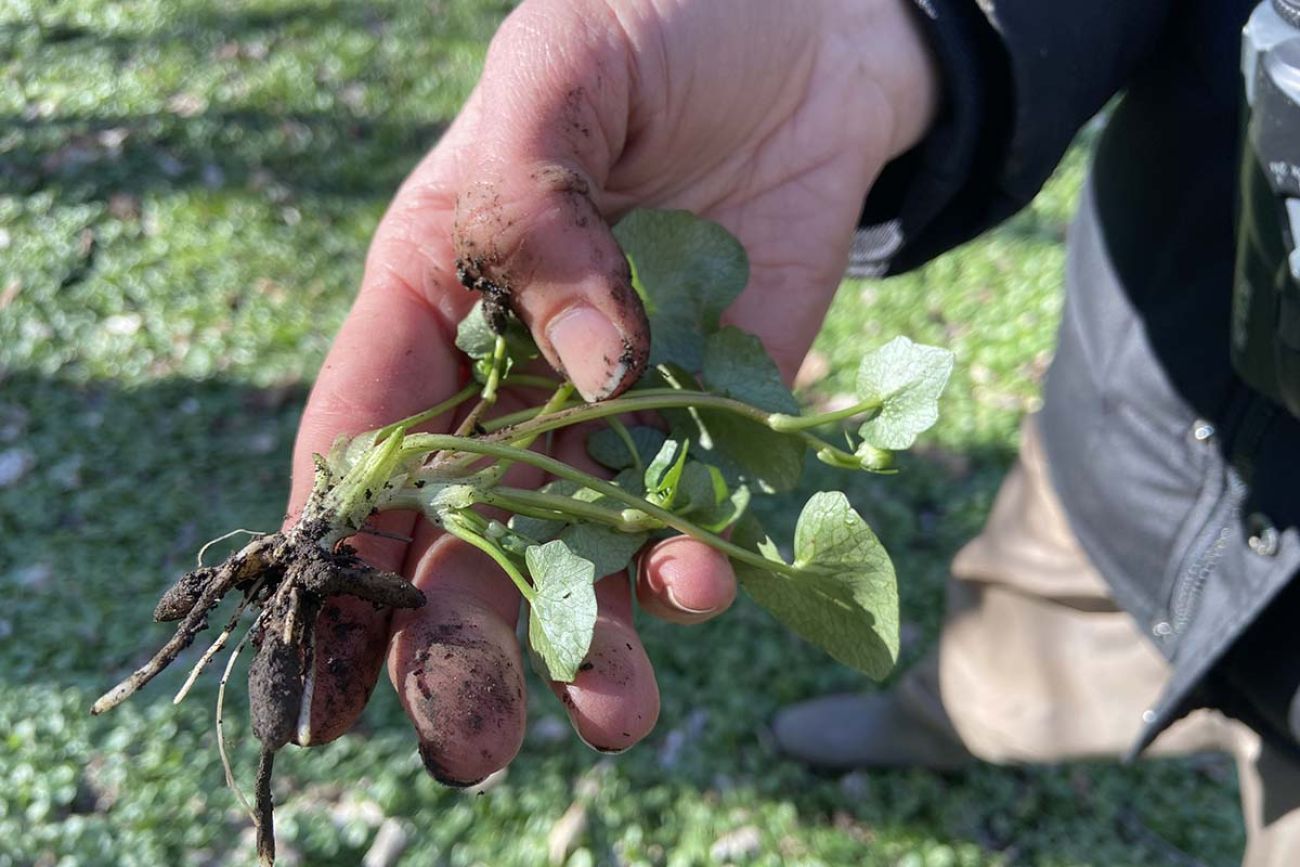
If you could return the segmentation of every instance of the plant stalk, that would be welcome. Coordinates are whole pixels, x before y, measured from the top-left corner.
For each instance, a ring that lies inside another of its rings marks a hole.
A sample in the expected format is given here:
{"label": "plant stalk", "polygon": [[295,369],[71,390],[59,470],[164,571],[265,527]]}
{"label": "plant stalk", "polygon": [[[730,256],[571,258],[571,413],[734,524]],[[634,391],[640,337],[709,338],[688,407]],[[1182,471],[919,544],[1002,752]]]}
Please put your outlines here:
{"label": "plant stalk", "polygon": [[671,389],[652,389],[597,403],[576,405],[548,413],[529,411],[504,416],[483,425],[488,434],[480,441],[497,442],[517,439],[521,434],[536,434],[585,422],[628,413],[672,408],[723,411],[739,415],[778,432],[800,437],[818,452],[823,452],[848,466],[857,466],[859,462],[857,457],[829,443],[806,430],[777,430],[772,424],[773,417],[788,418],[794,417],[767,412],[740,401],[703,392]]}
{"label": "plant stalk", "polygon": [[[510,577],[525,600],[531,604],[536,595],[534,589],[517,567],[499,547],[473,530],[463,520],[445,519],[442,523],[444,530],[482,551],[494,560],[501,569]],[[464,517],[456,514],[455,518]]]}
{"label": "plant stalk", "polygon": [[[518,488],[498,487],[477,492],[474,497],[480,502],[516,513],[547,520],[564,520],[569,517],[578,517],[608,525],[624,532],[633,533],[660,529],[665,525],[660,521],[644,513],[640,509],[616,510],[565,496]],[[642,512],[639,517],[627,513]]]}
{"label": "plant stalk", "polygon": [[[412,434],[407,436],[404,451],[409,457],[436,451],[459,451],[494,457],[505,461],[522,463],[545,471],[556,477],[570,480],[645,513],[669,527],[706,544],[737,560],[794,578],[800,571],[788,564],[768,559],[705,530],[692,522],[654,505],[608,482],[576,469],[565,463],[535,452],[483,439],[434,434]],[[505,556],[488,550],[492,545],[479,537],[465,539],[500,561]],[[447,530],[454,533],[448,521]],[[508,571],[515,569],[511,563]]]}
{"label": "plant stalk", "polygon": [[818,427],[837,421],[865,414],[865,421],[875,417],[881,411],[881,402],[877,399],[871,399],[839,410],[813,415],[800,415],[774,414],[769,417],[769,425],[773,430],[791,433]]}

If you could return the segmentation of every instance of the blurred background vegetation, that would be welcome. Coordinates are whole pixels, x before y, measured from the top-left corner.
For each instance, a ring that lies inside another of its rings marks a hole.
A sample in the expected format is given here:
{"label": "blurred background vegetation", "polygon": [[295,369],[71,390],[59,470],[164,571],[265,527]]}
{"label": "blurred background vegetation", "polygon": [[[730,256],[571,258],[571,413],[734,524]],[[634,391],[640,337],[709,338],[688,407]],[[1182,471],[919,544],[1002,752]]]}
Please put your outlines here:
{"label": "blurred background vegetation", "polygon": [[[275,528],[285,500],[289,447],[307,388],[357,283],[368,238],[397,183],[448,122],[473,82],[492,29],[513,4],[502,0],[209,0],[0,0],[0,807],[0,865],[207,865],[248,863],[249,823],[224,785],[211,725],[216,677],[207,677],[179,709],[168,702],[187,665],[106,718],[90,719],[88,704],[167,632],[148,621],[155,595],[205,541],[234,527]],[[743,602],[718,622],[688,630],[643,623],[665,701],[658,731],[627,755],[601,758],[579,744],[547,691],[533,688],[528,742],[508,773],[479,794],[443,790],[424,775],[391,690],[382,684],[357,733],[319,752],[288,751],[278,764],[285,864],[359,864],[380,837],[406,839],[402,865],[537,865],[561,842],[571,864],[1222,865],[1236,863],[1242,840],[1232,764],[1216,757],[1122,768],[1105,762],[1027,769],[985,767],[944,775],[916,771],[820,776],[775,755],[764,727],[781,703],[865,684]],[[947,560],[979,526],[1014,450],[1018,419],[1035,406],[1058,315],[1063,233],[1087,155],[1081,144],[1031,208],[998,231],[912,275],[881,283],[846,282],[799,385],[807,403],[831,404],[845,394],[860,350],[899,333],[954,349],[959,363],[941,421],[895,479],[812,475],[807,488],[844,486],[894,553],[903,590],[906,659],[921,655],[937,633]],[[247,787],[252,755],[241,698],[226,712],[236,765]],[[784,533],[806,491],[765,511]]]}

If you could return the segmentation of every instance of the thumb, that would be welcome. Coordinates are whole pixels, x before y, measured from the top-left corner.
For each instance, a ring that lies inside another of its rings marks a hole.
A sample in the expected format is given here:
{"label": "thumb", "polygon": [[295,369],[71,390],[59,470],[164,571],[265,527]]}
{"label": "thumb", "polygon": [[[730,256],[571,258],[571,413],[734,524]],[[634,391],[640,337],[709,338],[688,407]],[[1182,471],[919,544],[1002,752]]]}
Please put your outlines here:
{"label": "thumb", "polygon": [[630,269],[599,205],[601,189],[626,138],[630,83],[628,50],[619,24],[604,3],[536,0],[524,3],[498,30],[471,105],[476,148],[466,155],[460,177],[471,180],[457,194],[453,239],[461,283],[485,294],[490,302],[508,304],[530,329],[547,361],[571,380],[586,400],[602,400],[619,392],[639,378],[649,354],[649,333],[645,312],[631,285]]}

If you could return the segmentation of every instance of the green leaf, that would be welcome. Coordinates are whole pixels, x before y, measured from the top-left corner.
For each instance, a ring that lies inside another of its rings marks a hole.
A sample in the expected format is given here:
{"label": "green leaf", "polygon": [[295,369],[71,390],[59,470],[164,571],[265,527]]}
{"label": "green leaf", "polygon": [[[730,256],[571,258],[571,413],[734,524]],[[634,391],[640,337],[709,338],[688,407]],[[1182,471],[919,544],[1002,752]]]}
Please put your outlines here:
{"label": "green leaf", "polygon": [[759,339],[734,327],[728,326],[708,337],[705,343],[701,377],[711,391],[745,402],[770,412],[797,414],[800,409],[798,403],[782,379],[776,363],[767,353]]}
{"label": "green leaf", "polygon": [[[673,427],[673,436],[691,438],[697,445],[695,456],[720,468],[733,484],[746,484],[768,493],[787,490],[796,484],[802,472],[805,447],[802,438],[773,431],[765,425],[728,412],[698,410],[664,412]],[[798,412],[798,405],[782,381],[776,366],[757,339],[729,326],[709,336],[705,342],[701,377],[709,390],[775,412]],[[698,387],[694,379],[675,367],[672,372],[676,385],[687,388]]]}
{"label": "green leaf", "polygon": [[[766,532],[757,518],[751,513],[745,515],[735,523],[732,538],[733,543],[745,548],[757,550],[763,557],[777,563],[787,564],[776,544]],[[738,569],[741,565],[736,560],[732,562]]]}
{"label": "green leaf", "polygon": [[566,522],[559,520],[551,520],[522,515],[512,515],[507,522],[509,529],[518,534],[538,543],[546,542],[556,538],[567,526]]}
{"label": "green leaf", "polygon": [[711,532],[720,533],[734,524],[745,515],[751,499],[751,492],[747,486],[741,485],[734,490],[720,503],[702,514],[692,515],[692,519],[701,527]]}
{"label": "green leaf", "polygon": [[[507,523],[510,529],[539,543],[550,541],[558,536],[566,526],[566,521],[532,517],[523,515],[512,515]],[[595,498],[591,491],[569,480],[556,480],[540,487],[540,492],[583,499]]]}
{"label": "green leaf", "polygon": [[[738,578],[748,593],[762,606],[790,628],[840,661],[878,680],[888,675],[898,656],[898,597],[892,562],[876,537],[841,492],[816,493],[803,508],[795,532],[793,575],[732,560]],[[758,545],[767,559],[780,558],[769,539]],[[753,544],[753,525],[746,521],[746,533],[737,532],[737,537],[750,536],[745,542]]]}
{"label": "green leaf", "polygon": [[[805,444],[800,437],[774,431],[764,425],[731,413],[701,410],[695,414],[697,424],[705,430],[712,453],[708,457],[738,478],[768,492],[787,490],[796,484],[802,472]],[[729,327],[707,337],[701,377],[710,390],[772,412],[798,414],[797,402],[781,378],[778,368],[756,337]]]}
{"label": "green leaf", "polygon": [[[491,358],[495,348],[496,334],[484,314],[482,300],[476,302],[464,319],[458,324],[455,345],[468,356],[479,361]],[[538,357],[539,352],[527,328],[516,318],[512,316],[508,319],[504,334],[507,344],[508,365],[516,364]]]}
{"label": "green leaf", "polygon": [[681,477],[686,463],[689,441],[679,441],[670,439],[665,441],[659,452],[647,467],[644,476],[644,483],[648,498],[651,502],[664,508],[670,508],[675,501]]}
{"label": "green leaf", "polygon": [[696,457],[718,466],[732,483],[747,483],[768,494],[792,489],[797,483],[803,471],[805,446],[799,437],[774,431],[764,425],[729,412],[701,410],[695,413],[673,413],[672,418],[680,424],[687,419],[696,432]]}
{"label": "green leaf", "polygon": [[860,427],[859,434],[870,445],[880,449],[899,450],[909,448],[919,434],[934,424],[938,417],[938,399],[948,381],[953,365],[953,354],[946,349],[918,344],[901,335],[864,357],[859,368],[857,380],[857,395],[863,401],[877,401],[880,405],[879,413]]}
{"label": "green leaf", "polygon": [[589,649],[597,616],[597,606],[594,588],[595,568],[593,563],[574,554],[564,542],[556,540],[540,546],[530,547],[525,553],[525,562],[534,587],[534,597],[530,600],[529,639],[532,647],[545,663],[551,679],[562,682],[572,682]]}
{"label": "green leaf", "polygon": [[[599,463],[613,470],[621,470],[633,467],[636,463],[623,439],[611,428],[606,427],[593,432],[587,439],[588,454]],[[646,426],[635,426],[628,429],[642,466],[650,463],[663,445],[668,435],[658,429]]]}
{"label": "green leaf", "polygon": [[[612,481],[613,484],[638,497],[644,497],[646,493],[644,485],[643,475],[632,468],[628,468],[619,472]],[[606,503],[622,509],[628,508],[620,501],[614,501],[608,498],[601,497],[593,502]]]}
{"label": "green leaf", "polygon": [[565,528],[558,538],[576,555],[592,562],[598,578],[623,571],[647,540],[648,533],[628,533],[603,525],[592,523],[575,523]]}
{"label": "green leaf", "polygon": [[770,538],[765,536],[756,546],[758,551],[767,559],[777,562],[784,563],[784,560],[775,541]]}
{"label": "green leaf", "polygon": [[[746,484],[767,494],[787,490],[796,485],[803,471],[804,443],[799,437],[774,431],[766,426],[729,412],[675,409],[662,411],[661,415],[669,422],[671,437],[691,441],[694,457],[720,469],[731,485]],[[664,364],[644,377],[641,382],[650,387],[669,387],[681,390],[698,390],[703,387],[694,377],[676,365]]]}
{"label": "green leaf", "polygon": [[683,516],[713,509],[727,497],[728,487],[722,473],[716,468],[692,459],[683,467],[675,498],[673,511]]}
{"label": "green leaf", "polygon": [[482,301],[474,303],[470,311],[458,325],[455,346],[470,357],[476,359],[488,357],[493,353],[496,335],[484,315]]}
{"label": "green leaf", "polygon": [[[592,562],[598,578],[613,574],[624,569],[649,536],[645,533],[630,533],[600,524],[586,522],[576,518],[574,521],[531,517],[517,514],[510,517],[507,527],[515,533],[539,544],[557,539],[566,544],[574,554]],[[623,504],[568,480],[558,480],[541,487],[540,492],[570,497],[577,501],[601,504],[621,511],[626,508]],[[613,481],[621,487],[638,496],[644,495],[640,477],[626,470]]]}
{"label": "green leaf", "polygon": [[706,336],[718,328],[721,314],[744,289],[749,275],[748,259],[740,243],[720,225],[683,211],[642,210],[633,211],[615,226],[614,233],[627,256],[633,272],[633,284],[648,313],[652,338],[650,364],[671,361],[693,371],[701,368]]}

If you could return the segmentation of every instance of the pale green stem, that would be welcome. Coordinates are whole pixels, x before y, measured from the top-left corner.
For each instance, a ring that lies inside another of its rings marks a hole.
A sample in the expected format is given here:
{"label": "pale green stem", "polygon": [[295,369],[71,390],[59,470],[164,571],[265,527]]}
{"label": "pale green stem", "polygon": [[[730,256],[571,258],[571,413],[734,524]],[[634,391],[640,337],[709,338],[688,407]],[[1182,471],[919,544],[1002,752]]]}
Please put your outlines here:
{"label": "pale green stem", "polygon": [[406,439],[404,450],[412,455],[423,454],[435,451],[460,451],[494,457],[502,460],[530,465],[559,478],[567,479],[625,504],[661,521],[664,525],[711,546],[733,558],[758,567],[793,577],[799,574],[798,570],[785,563],[769,560],[761,555],[747,550],[701,528],[694,523],[654,505],[616,486],[555,459],[527,450],[485,440],[435,434],[411,434]]}
{"label": "pale green stem", "polygon": [[876,398],[839,410],[813,415],[798,415],[774,414],[769,417],[769,426],[774,430],[782,432],[797,432],[860,415],[866,415],[869,419],[878,414],[881,408],[881,402]]}
{"label": "pale green stem", "polygon": [[[531,420],[543,414],[543,407],[531,407],[505,415],[499,416],[484,424],[484,430],[490,433]],[[709,393],[696,390],[688,390],[677,388],[646,388],[633,390],[625,395],[624,399],[648,397],[677,396],[685,394],[703,395]],[[564,409],[581,407],[590,405],[581,401],[575,401]]]}
{"label": "pale green stem", "polygon": [[[431,468],[437,473],[444,474],[450,473],[457,474],[468,470],[478,458],[472,456],[467,459],[457,460],[449,455],[434,462]],[[538,408],[540,412],[548,412],[565,404],[574,391],[572,384],[565,382],[560,384],[552,395],[542,407]],[[504,467],[492,466],[479,471],[479,483],[485,487],[493,485],[504,474]],[[517,438],[511,443],[521,448],[529,448],[541,433],[522,432],[526,435]],[[457,435],[463,436],[470,432],[462,429]]]}
{"label": "pale green stem", "polygon": [[522,596],[531,603],[535,597],[535,591],[510,558],[493,543],[477,533],[460,520],[461,515],[448,515],[443,522],[443,527],[447,532],[484,552],[496,562],[515,584]]}
{"label": "pale green stem", "polygon": [[564,383],[560,380],[538,375],[511,372],[505,375],[504,383],[509,386],[552,390]]}
{"label": "pale green stem", "polygon": [[[475,382],[471,382],[460,391],[446,400],[426,410],[393,423],[379,430],[376,435],[376,443],[399,429],[410,429],[433,419],[451,410],[487,389]],[[564,384],[556,380],[546,377],[526,374],[510,374],[505,380],[505,384],[523,387],[553,389]],[[531,412],[536,414],[542,411],[543,407],[535,407]]]}
{"label": "pale green stem", "polygon": [[[474,493],[475,498],[485,504],[502,508],[515,513],[543,519],[565,521],[575,517],[606,524],[627,533],[643,532],[662,528],[664,524],[637,509],[632,509],[620,511],[570,497],[525,489],[498,487]],[[640,512],[639,516],[628,512]]]}
{"label": "pale green stem", "polygon": [[504,336],[497,335],[488,376],[478,402],[462,421],[456,431],[456,436],[466,436],[475,430],[483,413],[495,403],[497,388],[500,381],[501,369],[506,358],[507,346]]}
{"label": "pale green stem", "polygon": [[[484,426],[489,433],[483,441],[514,440],[522,434],[534,434],[562,428],[583,422],[636,412],[677,408],[723,411],[739,415],[771,429],[773,414],[736,400],[704,392],[669,389],[636,391],[623,397],[591,404],[581,404],[545,414],[538,413],[510,428],[501,423],[512,417],[507,415]],[[858,458],[805,430],[780,432],[800,437],[816,450],[848,465],[858,465]]]}
{"label": "pale green stem", "polygon": [[459,392],[446,400],[428,409],[382,428],[377,432],[376,442],[380,441],[399,429],[410,429],[439,416],[456,407],[475,396],[479,391],[478,384],[472,382]]}
{"label": "pale green stem", "polygon": [[489,405],[495,402],[497,389],[501,380],[501,373],[507,354],[507,343],[504,335],[496,335],[490,371],[482,393],[482,400]]}
{"label": "pale green stem", "polygon": [[[543,414],[543,407],[537,406],[496,417],[484,423],[483,427],[486,432],[491,433],[515,426],[533,419]],[[561,409],[575,408],[588,405],[582,401],[574,401],[568,406],[557,407],[554,411]]]}
{"label": "pale green stem", "polygon": [[[566,381],[558,386],[546,403],[540,409],[540,414],[545,415],[556,412],[568,402],[575,389],[573,385]],[[527,435],[511,440],[511,444],[521,448],[527,448],[531,447],[543,430],[520,432]]]}

